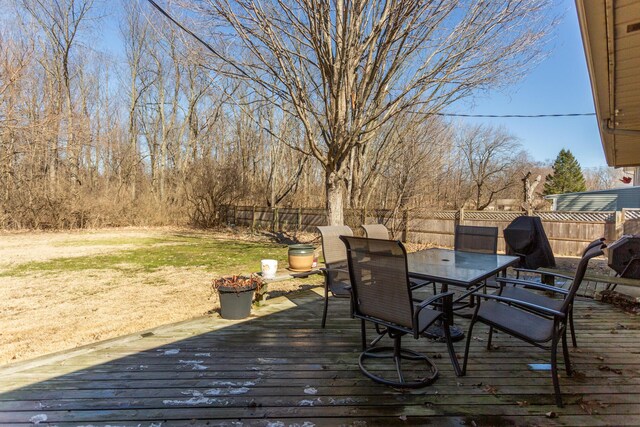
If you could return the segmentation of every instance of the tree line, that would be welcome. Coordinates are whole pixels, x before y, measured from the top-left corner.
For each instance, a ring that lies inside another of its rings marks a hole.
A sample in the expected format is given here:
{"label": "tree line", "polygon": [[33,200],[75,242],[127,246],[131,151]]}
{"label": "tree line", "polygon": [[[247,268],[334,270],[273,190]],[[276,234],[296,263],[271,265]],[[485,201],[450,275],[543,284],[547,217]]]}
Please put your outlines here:
{"label": "tree line", "polygon": [[[144,2],[102,2],[98,0],[11,0],[0,18],[0,225],[4,228],[75,228],[108,226],[186,224],[208,228],[219,223],[219,207],[228,204],[310,207],[329,207],[338,222],[343,208],[398,209],[429,207],[434,209],[489,208],[499,199],[523,200],[525,173],[546,176],[550,167],[532,161],[515,136],[500,127],[464,125],[442,119],[435,113],[482,88],[504,84],[520,76],[538,57],[552,19],[544,14],[547,1],[531,1],[514,8],[510,2],[451,2],[446,8],[429,1],[389,2],[337,2],[296,1],[252,2],[181,2],[187,6],[171,10],[186,27],[196,29],[208,45],[203,45]],[[500,40],[495,33],[510,30]],[[117,49],[100,48],[108,42]]]}

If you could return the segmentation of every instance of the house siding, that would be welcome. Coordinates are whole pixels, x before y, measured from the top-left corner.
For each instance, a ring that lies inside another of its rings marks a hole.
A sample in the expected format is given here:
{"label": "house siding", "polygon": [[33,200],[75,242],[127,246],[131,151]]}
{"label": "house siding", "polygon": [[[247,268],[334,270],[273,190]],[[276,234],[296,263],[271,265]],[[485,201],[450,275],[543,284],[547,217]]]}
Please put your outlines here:
{"label": "house siding", "polygon": [[618,197],[617,203],[618,207],[618,211],[624,208],[640,208],[640,187],[638,187],[638,191],[633,191],[619,192]]}
{"label": "house siding", "polygon": [[640,208],[640,187],[631,187],[633,188],[615,189],[589,192],[573,193],[569,193],[551,196],[547,198],[554,200],[553,204],[556,211],[613,211],[632,208]]}
{"label": "house siding", "polygon": [[617,210],[617,195],[608,194],[600,195],[574,195],[568,194],[557,197],[556,210],[559,211],[613,211]]}

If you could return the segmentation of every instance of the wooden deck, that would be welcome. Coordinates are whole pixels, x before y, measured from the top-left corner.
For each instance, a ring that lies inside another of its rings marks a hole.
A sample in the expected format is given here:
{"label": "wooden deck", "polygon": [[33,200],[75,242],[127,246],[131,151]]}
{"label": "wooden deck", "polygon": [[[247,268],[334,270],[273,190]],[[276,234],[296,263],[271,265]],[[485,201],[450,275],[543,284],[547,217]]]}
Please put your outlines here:
{"label": "wooden deck", "polygon": [[[579,349],[572,351],[573,362],[580,374],[574,378],[566,378],[562,370],[561,382],[566,408],[555,407],[549,371],[528,370],[528,363],[547,363],[547,353],[499,334],[493,340],[498,349],[485,351],[487,327],[479,325],[474,333],[472,356],[467,377],[455,378],[443,344],[405,338],[403,343],[439,358],[440,378],[430,387],[407,393],[370,382],[356,368],[359,351],[359,322],[348,317],[347,300],[331,301],[328,328],[319,328],[322,300],[316,292],[309,291],[277,299],[255,311],[259,314],[244,322],[231,322],[212,316],[158,328],[147,332],[0,368],[0,425],[164,426],[185,425],[333,426],[422,425],[640,425],[640,319],[612,307],[589,300],[580,300],[576,309]],[[455,346],[462,353],[462,341]]]}

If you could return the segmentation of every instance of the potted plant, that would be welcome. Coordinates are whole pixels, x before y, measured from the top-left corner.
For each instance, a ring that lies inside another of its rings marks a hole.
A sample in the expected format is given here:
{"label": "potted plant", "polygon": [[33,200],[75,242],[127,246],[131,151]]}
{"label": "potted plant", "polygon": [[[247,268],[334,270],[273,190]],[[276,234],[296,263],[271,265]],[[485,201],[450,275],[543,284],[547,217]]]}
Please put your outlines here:
{"label": "potted plant", "polygon": [[309,244],[295,244],[293,245],[289,245],[288,250],[288,257],[290,270],[296,272],[306,272],[311,270],[314,259],[315,247]]}
{"label": "potted plant", "polygon": [[212,281],[212,288],[218,291],[220,303],[220,312],[222,317],[226,319],[242,319],[250,315],[251,305],[256,291],[260,294],[263,283],[262,279],[257,275],[245,276],[234,275],[217,278]]}

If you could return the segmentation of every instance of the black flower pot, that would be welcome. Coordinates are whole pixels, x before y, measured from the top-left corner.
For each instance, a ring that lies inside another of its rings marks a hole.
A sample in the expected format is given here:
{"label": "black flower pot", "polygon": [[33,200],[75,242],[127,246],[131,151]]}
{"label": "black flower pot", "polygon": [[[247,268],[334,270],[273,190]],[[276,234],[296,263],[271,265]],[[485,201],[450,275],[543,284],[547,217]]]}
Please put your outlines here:
{"label": "black flower pot", "polygon": [[252,302],[254,297],[256,286],[238,287],[232,287],[220,286],[218,289],[220,300],[220,313],[223,318],[232,320],[245,318],[250,315]]}

